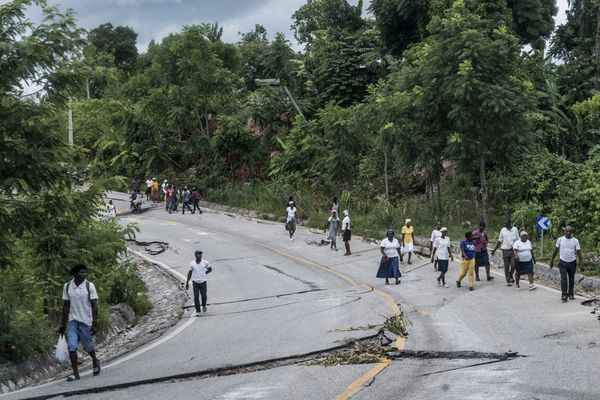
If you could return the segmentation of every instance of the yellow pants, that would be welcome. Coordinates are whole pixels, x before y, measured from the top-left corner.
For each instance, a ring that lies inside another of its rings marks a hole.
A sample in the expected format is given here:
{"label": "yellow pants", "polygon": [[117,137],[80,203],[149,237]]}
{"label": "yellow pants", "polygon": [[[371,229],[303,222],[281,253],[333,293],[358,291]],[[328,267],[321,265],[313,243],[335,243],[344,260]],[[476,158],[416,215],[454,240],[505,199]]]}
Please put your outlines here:
{"label": "yellow pants", "polygon": [[474,270],[475,262],[474,258],[469,260],[462,259],[460,262],[460,268],[461,266],[460,274],[458,278],[459,281],[463,281],[462,280],[468,272],[468,275],[469,287],[473,287],[474,283]]}

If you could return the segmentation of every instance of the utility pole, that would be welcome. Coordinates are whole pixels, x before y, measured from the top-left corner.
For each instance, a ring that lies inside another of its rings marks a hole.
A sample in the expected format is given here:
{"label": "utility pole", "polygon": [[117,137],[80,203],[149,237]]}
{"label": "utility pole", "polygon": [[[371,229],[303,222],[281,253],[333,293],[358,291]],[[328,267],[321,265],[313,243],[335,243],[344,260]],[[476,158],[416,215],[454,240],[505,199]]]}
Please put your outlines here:
{"label": "utility pole", "polygon": [[73,129],[72,108],[72,102],[71,98],[69,98],[68,105],[68,142],[70,146],[73,146]]}
{"label": "utility pole", "polygon": [[288,97],[290,101],[298,113],[303,119],[305,121],[307,121],[306,117],[305,117],[290,91],[289,90],[286,85],[282,85],[280,79],[276,79],[270,78],[272,79],[255,79],[255,83],[260,86],[281,86]]}

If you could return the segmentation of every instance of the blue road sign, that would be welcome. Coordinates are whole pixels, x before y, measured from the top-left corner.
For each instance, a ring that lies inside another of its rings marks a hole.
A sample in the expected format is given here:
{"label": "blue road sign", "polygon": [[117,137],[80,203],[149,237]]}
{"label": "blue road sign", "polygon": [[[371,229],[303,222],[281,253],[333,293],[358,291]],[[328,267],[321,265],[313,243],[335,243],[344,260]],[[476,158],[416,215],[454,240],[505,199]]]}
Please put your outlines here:
{"label": "blue road sign", "polygon": [[540,231],[544,231],[549,230],[550,224],[550,222],[548,218],[544,216],[538,216],[536,219],[536,229]]}

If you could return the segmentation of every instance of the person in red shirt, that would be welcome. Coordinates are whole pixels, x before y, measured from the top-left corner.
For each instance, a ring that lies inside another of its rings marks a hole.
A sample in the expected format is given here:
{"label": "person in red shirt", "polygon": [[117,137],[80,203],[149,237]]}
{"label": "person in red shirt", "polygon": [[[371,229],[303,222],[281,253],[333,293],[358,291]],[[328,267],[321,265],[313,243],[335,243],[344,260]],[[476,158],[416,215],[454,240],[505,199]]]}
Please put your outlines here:
{"label": "person in red shirt", "polygon": [[481,221],[479,225],[479,229],[475,230],[472,237],[475,244],[475,269],[476,281],[480,281],[479,272],[479,267],[485,267],[488,282],[494,279],[490,274],[490,264],[488,250],[487,248],[489,239],[486,231],[485,230],[486,226],[485,222]]}

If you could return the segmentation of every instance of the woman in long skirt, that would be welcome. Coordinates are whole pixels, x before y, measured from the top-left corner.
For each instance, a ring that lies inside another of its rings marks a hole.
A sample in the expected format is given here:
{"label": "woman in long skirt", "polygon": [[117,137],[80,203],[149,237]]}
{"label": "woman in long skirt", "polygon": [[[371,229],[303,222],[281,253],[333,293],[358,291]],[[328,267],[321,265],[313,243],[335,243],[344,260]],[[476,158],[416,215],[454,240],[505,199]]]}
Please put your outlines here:
{"label": "woman in long skirt", "polygon": [[399,284],[401,275],[399,268],[399,257],[398,250],[400,247],[398,240],[394,237],[396,233],[392,230],[388,230],[386,238],[381,241],[380,245],[380,249],[382,256],[377,274],[377,278],[385,278],[385,283],[389,285],[389,278],[395,278],[395,284]]}
{"label": "woman in long skirt", "polygon": [[517,261],[516,264],[515,279],[516,289],[520,291],[520,277],[524,275],[528,275],[529,285],[529,290],[535,290],[536,286],[534,283],[534,264],[536,263],[533,251],[533,247],[531,243],[528,239],[528,233],[523,230],[520,234],[520,239],[515,242],[513,246],[513,250]]}

